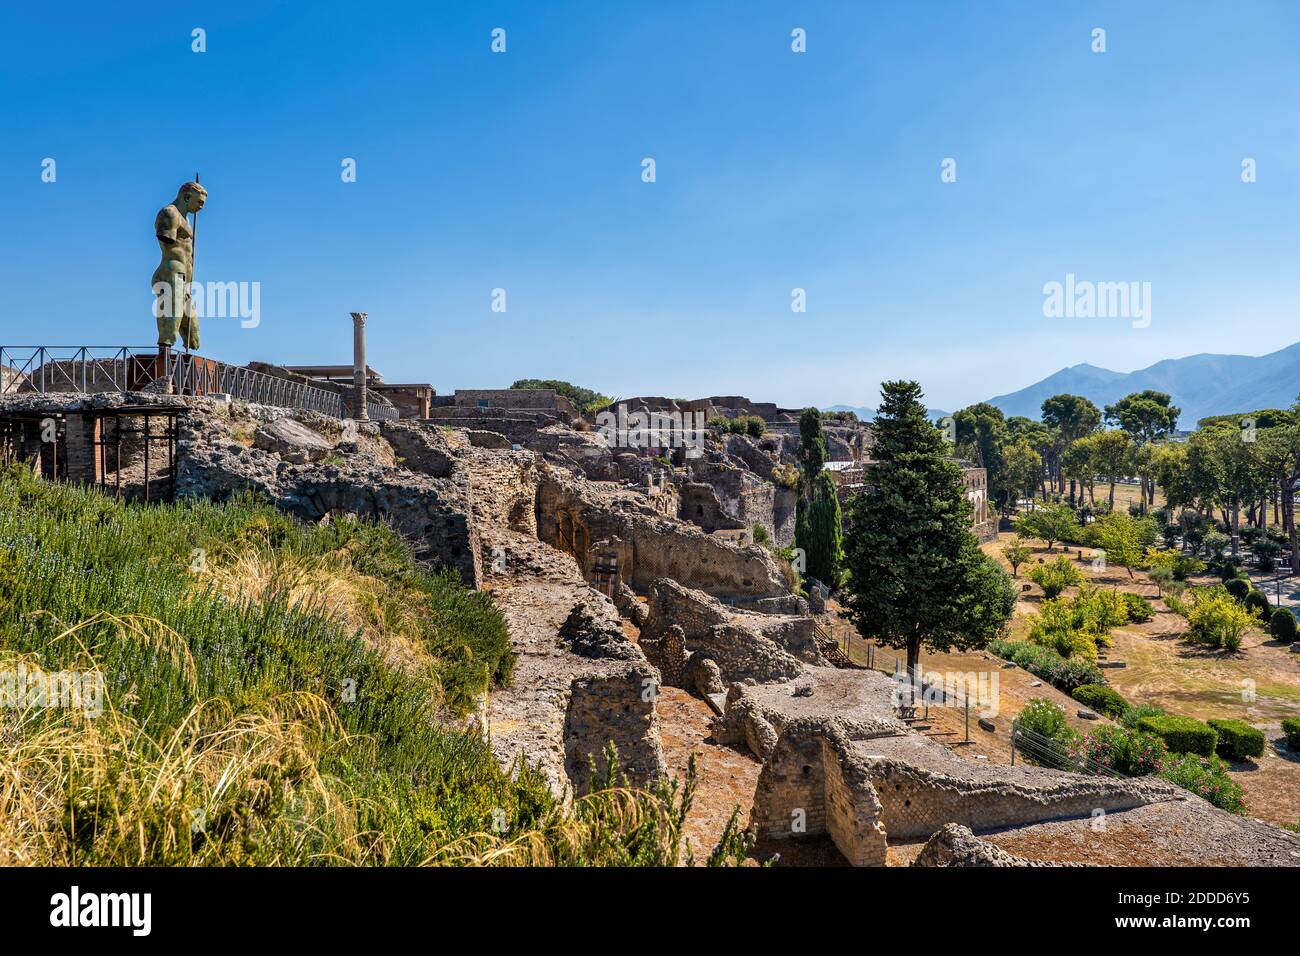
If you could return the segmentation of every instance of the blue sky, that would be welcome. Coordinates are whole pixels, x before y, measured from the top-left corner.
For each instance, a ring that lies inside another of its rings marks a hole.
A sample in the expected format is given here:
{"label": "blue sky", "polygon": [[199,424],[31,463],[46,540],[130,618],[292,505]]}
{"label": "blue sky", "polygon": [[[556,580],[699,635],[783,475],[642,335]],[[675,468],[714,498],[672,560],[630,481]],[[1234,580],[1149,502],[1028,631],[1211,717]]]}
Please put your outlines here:
{"label": "blue sky", "polygon": [[[561,377],[614,394],[743,394],[788,405],[874,404],[881,378],[918,378],[934,405],[950,409],[1024,386],[1064,366],[1086,361],[1124,371],[1199,351],[1261,354],[1300,340],[1300,3],[709,2],[705,3],[243,3],[5,6],[0,34],[0,344],[150,344],[154,337],[148,282],[158,257],[151,217],[197,169],[211,196],[199,224],[198,279],[261,282],[261,325],[208,318],[203,353],[228,361],[349,362],[351,309],[370,312],[369,359],[391,381],[430,381],[440,390],[507,385],[517,377]],[[1098,281],[1150,281],[1152,322],[1044,318],[1042,286],[1070,274]],[[807,313],[790,311],[792,288],[807,289]],[[491,30],[506,29],[507,53],[491,53]],[[1242,158],[1256,159],[1258,182],[1241,182]],[[807,53],[790,51],[793,28],[807,30]],[[357,160],[357,183],[340,181],[343,158]],[[506,289],[507,313],[490,311],[492,289]],[[193,28],[207,30],[207,53],[191,52]],[[1106,29],[1106,53],[1090,51],[1092,28]],[[939,181],[944,158],[957,160],[957,182]],[[41,182],[43,158],[57,160],[57,182]],[[657,182],[641,182],[642,158],[655,159]]]}

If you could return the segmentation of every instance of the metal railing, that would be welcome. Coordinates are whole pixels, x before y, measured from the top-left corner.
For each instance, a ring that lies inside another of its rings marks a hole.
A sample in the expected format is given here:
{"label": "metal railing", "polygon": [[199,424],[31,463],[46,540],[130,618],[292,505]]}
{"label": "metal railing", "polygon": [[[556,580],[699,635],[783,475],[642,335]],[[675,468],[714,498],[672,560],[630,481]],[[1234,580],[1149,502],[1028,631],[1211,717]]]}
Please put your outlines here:
{"label": "metal railing", "polygon": [[1124,779],[1127,775],[1081,754],[1072,754],[1065,743],[1021,726],[1018,718],[1012,722],[1011,739],[1011,761],[1014,766],[1016,752],[1040,765],[1055,769],[1068,770],[1090,775]]}
{"label": "metal railing", "polygon": [[152,366],[152,357],[138,354],[149,350],[130,347],[104,347],[0,346],[0,394],[10,394],[28,390],[43,394],[52,391],[127,391],[133,379],[132,370],[144,375]]}
{"label": "metal railing", "polygon": [[[159,376],[156,349],[127,347],[96,347],[0,346],[0,395],[31,391],[40,394],[63,391],[93,392],[154,390],[162,384],[168,392],[180,395],[228,394],[233,398],[264,405],[312,410],[341,419],[344,414],[342,396],[335,391],[250,369],[184,353],[170,353]],[[377,405],[371,411],[373,419],[385,420],[398,418],[395,410]]]}

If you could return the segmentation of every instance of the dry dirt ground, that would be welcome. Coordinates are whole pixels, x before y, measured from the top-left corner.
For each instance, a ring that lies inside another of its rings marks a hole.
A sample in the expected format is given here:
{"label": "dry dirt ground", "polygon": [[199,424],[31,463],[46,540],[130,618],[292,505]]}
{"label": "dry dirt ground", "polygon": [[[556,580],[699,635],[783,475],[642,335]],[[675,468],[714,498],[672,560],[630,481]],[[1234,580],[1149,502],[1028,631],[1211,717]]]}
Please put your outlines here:
{"label": "dry dirt ground", "polygon": [[693,803],[684,825],[683,862],[688,848],[698,864],[704,862],[721,835],[733,811],[739,807],[739,824],[742,829],[747,825],[761,766],[758,760],[746,752],[714,743],[708,735],[708,725],[714,714],[705,702],[681,688],[664,686],[659,689],[656,706],[665,759],[671,775],[680,781],[685,781],[691,754],[695,753],[698,785]]}
{"label": "dry dirt ground", "polygon": [[[1132,703],[1147,703],[1199,718],[1239,718],[1264,730],[1269,743],[1262,759],[1231,764],[1232,777],[1242,786],[1249,815],[1277,824],[1300,822],[1300,754],[1288,753],[1280,728],[1281,718],[1300,715],[1300,657],[1259,629],[1250,631],[1237,654],[1205,649],[1182,640],[1187,622],[1166,608],[1144,572],[1135,571],[1132,579],[1122,567],[1094,573],[1086,548],[1078,566],[1092,583],[1141,594],[1151,600],[1157,612],[1152,621],[1113,630],[1113,646],[1103,651],[1103,660],[1126,665],[1105,670],[1109,683]],[[961,750],[965,757],[984,755],[990,762],[1005,763],[1010,759],[1009,724],[1028,701],[1041,696],[1063,707],[1076,729],[1086,729],[1095,722],[1078,719],[1079,703],[1019,668],[1002,668],[1002,661],[982,652],[922,653],[921,664],[926,673],[997,672],[1000,695],[992,733],[979,729],[973,708],[970,723],[970,744],[965,744],[966,724],[962,710],[930,707],[925,733]],[[1018,596],[1010,637],[1022,638],[1044,595],[1036,585]],[[1052,560],[1064,552],[1078,560],[1079,549],[1057,546],[1051,551],[1034,541],[1032,562]],[[885,648],[877,653],[876,667],[892,671],[895,650]],[[1013,536],[1004,532],[998,541],[986,543],[984,550],[1004,564],[999,548]],[[855,660],[866,662],[866,646],[856,637],[850,645]],[[852,628],[840,621],[833,630],[844,641]],[[1016,586],[1025,584],[1023,565]],[[1218,579],[1205,578],[1192,583],[1209,584]]]}

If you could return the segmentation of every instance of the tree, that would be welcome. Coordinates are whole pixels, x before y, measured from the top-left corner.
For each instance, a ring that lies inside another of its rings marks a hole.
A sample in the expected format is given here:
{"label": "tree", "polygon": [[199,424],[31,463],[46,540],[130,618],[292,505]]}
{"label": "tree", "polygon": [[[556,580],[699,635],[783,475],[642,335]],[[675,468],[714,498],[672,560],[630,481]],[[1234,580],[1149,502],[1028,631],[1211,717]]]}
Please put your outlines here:
{"label": "tree", "polygon": [[1007,494],[1002,447],[1006,439],[1006,428],[1004,412],[985,401],[957,411],[953,415],[958,455],[969,459],[977,466],[985,469],[988,491],[995,501],[1004,502]]}
{"label": "tree", "polygon": [[1029,560],[1032,556],[1032,549],[1026,544],[1024,538],[1018,534],[1001,548],[1001,553],[1011,566],[1013,578],[1017,575],[1019,566]]}
{"label": "tree", "polygon": [[842,519],[836,484],[824,468],[828,455],[822,425],[821,413],[815,408],[808,408],[801,414],[799,459],[800,469],[799,495],[796,502],[796,546],[805,552],[805,574],[833,588],[838,585],[842,557]]}
{"label": "tree", "polygon": [[[1145,390],[1127,396],[1112,405],[1106,406],[1104,412],[1106,421],[1116,425],[1129,436],[1138,448],[1171,436],[1175,430],[1181,410],[1171,404],[1171,397],[1166,393],[1150,390]],[[1144,474],[1142,484],[1142,505],[1146,506],[1148,495],[1154,504],[1154,478]]]}
{"label": "tree", "polygon": [[1095,524],[1095,539],[1097,546],[1104,552],[1106,564],[1122,567],[1128,572],[1130,579],[1134,578],[1133,569],[1142,566],[1147,549],[1156,542],[1157,534],[1154,522],[1150,518],[1136,519],[1124,513],[1112,513]]}
{"label": "tree", "polygon": [[514,382],[509,388],[516,389],[551,389],[569,401],[582,412],[593,412],[606,408],[615,401],[593,390],[575,385],[565,381],[556,380],[523,379]]}
{"label": "tree", "polygon": [[1060,459],[1060,465],[1063,475],[1070,480],[1071,502],[1074,503],[1074,491],[1077,483],[1079,491],[1077,504],[1082,504],[1084,490],[1087,490],[1090,502],[1095,504],[1094,492],[1096,469],[1092,459],[1092,446],[1087,440],[1075,440],[1063,452]]}
{"label": "tree", "polygon": [[1076,540],[1081,528],[1074,510],[1064,504],[1054,504],[1039,507],[1020,516],[1016,522],[1016,529],[1020,534],[1045,541],[1050,552],[1058,541]]}
{"label": "tree", "polygon": [[1007,499],[1004,503],[1005,511],[1021,496],[1032,498],[1035,490],[1043,476],[1043,458],[1024,438],[1007,443],[1001,453],[1003,470],[1002,479],[1003,492]]}
{"label": "tree", "polygon": [[[1096,430],[1101,423],[1101,414],[1096,405],[1085,397],[1069,394],[1059,394],[1044,400],[1041,407],[1043,423],[1056,433],[1057,440],[1053,447],[1052,463],[1062,493],[1064,489],[1064,480],[1059,468],[1059,455],[1066,447]],[[1070,493],[1072,500],[1075,492],[1072,486]]]}
{"label": "tree", "polygon": [[1091,461],[1097,473],[1109,482],[1108,504],[1112,510],[1114,506],[1115,487],[1120,478],[1127,473],[1131,464],[1130,456],[1131,438],[1121,430],[1110,430],[1093,433],[1080,441],[1087,445]]}
{"label": "tree", "polygon": [[[1043,466],[1050,460],[1056,448],[1057,435],[1054,430],[1041,422],[1032,420],[1023,416],[1015,416],[1007,420],[1008,439],[1012,442],[1022,440],[1029,444],[1038,455]],[[1040,481],[1043,499],[1047,499],[1046,481],[1049,475],[1044,467],[1040,474]]]}
{"label": "tree", "polygon": [[1104,413],[1106,421],[1117,426],[1139,444],[1155,441],[1169,437],[1175,430],[1181,410],[1171,404],[1171,395],[1153,390],[1147,390],[1129,395],[1114,404],[1105,406]]}
{"label": "tree", "polygon": [[969,527],[971,506],[965,494],[961,467],[950,458],[941,432],[928,422],[919,384],[899,380],[882,385],[882,403],[873,424],[873,461],[868,467],[866,489],[850,499],[851,527],[845,538],[847,573],[847,616],[862,634],[894,648],[906,648],[909,673],[914,675],[922,646],[936,651],[981,648],[1004,629],[1016,601],[1010,576],[981,550]]}

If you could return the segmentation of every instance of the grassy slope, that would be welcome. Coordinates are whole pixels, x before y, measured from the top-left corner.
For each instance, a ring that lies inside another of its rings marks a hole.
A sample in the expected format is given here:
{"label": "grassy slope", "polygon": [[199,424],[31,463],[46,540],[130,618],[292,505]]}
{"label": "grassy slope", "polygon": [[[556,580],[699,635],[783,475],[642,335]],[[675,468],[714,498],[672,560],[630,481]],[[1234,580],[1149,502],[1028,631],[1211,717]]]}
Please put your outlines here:
{"label": "grassy slope", "polygon": [[11,475],[0,478],[0,675],[23,665],[48,671],[101,671],[105,676],[104,713],[96,717],[68,707],[0,706],[0,730],[9,746],[0,752],[0,864],[412,864],[427,862],[663,863],[676,861],[678,793],[630,793],[615,786],[579,801],[576,814],[563,814],[533,772],[502,773],[483,740],[449,725],[448,718],[464,714],[493,681],[507,680],[512,662],[504,621],[489,597],[417,567],[404,543],[387,528],[355,521],[306,527],[253,500],[154,507],[127,506],[97,493]]}

